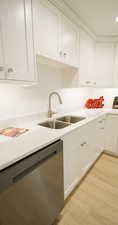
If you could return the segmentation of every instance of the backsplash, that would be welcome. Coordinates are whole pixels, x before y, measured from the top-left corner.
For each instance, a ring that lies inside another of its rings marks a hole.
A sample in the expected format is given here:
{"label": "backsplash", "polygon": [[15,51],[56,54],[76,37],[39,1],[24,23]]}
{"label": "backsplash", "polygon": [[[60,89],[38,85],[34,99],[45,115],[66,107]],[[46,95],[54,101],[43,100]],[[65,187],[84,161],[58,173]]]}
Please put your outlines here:
{"label": "backsplash", "polygon": [[62,97],[63,101],[63,105],[59,105],[58,100],[56,97],[54,97],[53,106],[57,111],[62,112],[68,112],[72,111],[77,110],[84,107],[85,103],[88,98],[99,98],[100,96],[104,96],[105,102],[105,108],[111,108],[112,106],[114,96],[118,96],[118,89],[112,88],[79,88],[63,89],[63,75],[61,71],[60,69],[60,71],[55,68],[50,68],[44,65],[39,65],[39,70],[40,82],[38,86],[26,87],[20,87],[13,85],[4,84],[0,84],[0,119],[6,119],[13,118],[19,116],[23,116],[29,114],[40,112],[46,112],[48,108],[48,96],[51,91],[58,90],[60,93]]}
{"label": "backsplash", "polygon": [[51,91],[56,90],[62,88],[62,76],[61,71],[58,70],[53,68],[53,69],[43,65],[39,65],[39,76],[40,82],[38,86],[22,87],[21,87],[14,85],[4,84],[0,84],[0,119],[6,119],[24,115],[32,113],[43,112],[47,111],[48,103],[48,95]]}
{"label": "backsplash", "polygon": [[116,88],[78,88],[76,89],[64,89],[61,91],[63,96],[63,109],[66,113],[66,111],[70,111],[77,110],[79,108],[83,108],[85,107],[85,103],[87,99],[92,98],[99,98],[100,96],[104,96],[104,108],[112,108],[113,100],[115,96],[118,96],[118,89]]}

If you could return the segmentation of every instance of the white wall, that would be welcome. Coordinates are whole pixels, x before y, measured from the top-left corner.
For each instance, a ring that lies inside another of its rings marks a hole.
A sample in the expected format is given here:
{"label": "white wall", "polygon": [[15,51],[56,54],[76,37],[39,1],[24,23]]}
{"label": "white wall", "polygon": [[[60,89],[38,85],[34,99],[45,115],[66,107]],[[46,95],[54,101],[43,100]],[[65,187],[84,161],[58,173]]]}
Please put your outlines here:
{"label": "white wall", "polygon": [[100,96],[104,96],[105,102],[105,108],[112,108],[113,100],[115,96],[118,96],[118,88],[79,88],[75,89],[63,89],[61,92],[63,96],[63,108],[62,108],[66,113],[66,111],[70,111],[77,110],[79,108],[84,108],[85,103],[88,98],[99,98]]}
{"label": "white wall", "polygon": [[43,112],[47,111],[48,97],[49,92],[53,90],[62,88],[62,76],[61,71],[58,70],[53,68],[53,69],[43,65],[39,65],[40,77],[40,82],[39,86],[25,87],[20,87],[13,85],[4,84],[0,84],[0,119],[3,119],[12,118],[16,116],[20,116],[25,114],[39,112]]}
{"label": "white wall", "polygon": [[40,112],[46,112],[48,108],[48,96],[51,91],[56,90],[60,91],[63,101],[63,105],[59,105],[56,96],[53,100],[53,108],[60,112],[67,112],[77,110],[80,108],[83,108],[85,103],[86,99],[91,98],[97,98],[101,96],[102,94],[105,98],[105,107],[107,108],[111,108],[114,96],[118,96],[118,89],[111,89],[84,88],[62,89],[63,85],[63,76],[62,72],[56,69],[47,67],[43,65],[39,65],[40,75],[40,82],[39,86],[27,87],[20,87],[13,85],[4,84],[0,84],[0,119],[4,119],[13,118],[17,116],[22,116],[28,114]]}

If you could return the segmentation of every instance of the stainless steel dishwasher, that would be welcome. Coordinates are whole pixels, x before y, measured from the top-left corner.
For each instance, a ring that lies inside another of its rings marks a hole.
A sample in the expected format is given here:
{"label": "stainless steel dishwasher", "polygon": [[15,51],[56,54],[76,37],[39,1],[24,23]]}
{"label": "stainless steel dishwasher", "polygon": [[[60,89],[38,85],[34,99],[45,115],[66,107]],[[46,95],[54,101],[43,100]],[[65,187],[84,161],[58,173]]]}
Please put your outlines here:
{"label": "stainless steel dishwasher", "polygon": [[62,209],[64,205],[64,199],[63,176],[63,142],[60,140],[56,142],[41,150],[18,162],[4,170],[0,172],[0,225],[51,225],[59,214]]}

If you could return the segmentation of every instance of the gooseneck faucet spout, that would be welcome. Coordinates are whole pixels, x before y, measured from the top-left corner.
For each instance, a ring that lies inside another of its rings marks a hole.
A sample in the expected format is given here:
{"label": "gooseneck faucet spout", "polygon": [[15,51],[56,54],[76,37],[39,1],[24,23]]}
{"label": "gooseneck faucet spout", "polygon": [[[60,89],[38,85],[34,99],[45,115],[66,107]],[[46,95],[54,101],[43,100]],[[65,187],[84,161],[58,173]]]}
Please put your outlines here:
{"label": "gooseneck faucet spout", "polygon": [[56,95],[58,97],[60,105],[61,103],[62,105],[62,101],[61,97],[58,92],[51,92],[49,96],[49,106],[48,113],[48,117],[51,118],[54,113],[52,110],[52,103],[51,105],[52,101],[51,100],[53,95]]}

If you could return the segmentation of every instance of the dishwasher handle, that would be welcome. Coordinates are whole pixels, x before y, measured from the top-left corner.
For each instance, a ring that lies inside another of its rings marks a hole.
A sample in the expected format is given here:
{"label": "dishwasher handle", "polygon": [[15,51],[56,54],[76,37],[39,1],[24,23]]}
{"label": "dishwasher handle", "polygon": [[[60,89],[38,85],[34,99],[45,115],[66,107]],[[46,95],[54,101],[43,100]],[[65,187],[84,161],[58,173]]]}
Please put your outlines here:
{"label": "dishwasher handle", "polygon": [[41,160],[35,164],[26,169],[17,175],[18,176],[13,177],[13,183],[15,183],[22,179],[26,176],[33,172],[33,171],[39,167],[44,163],[58,153],[57,152],[56,150],[55,152],[54,152],[50,154],[45,158]]}

